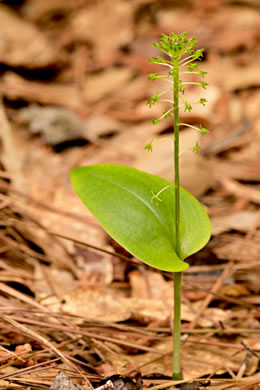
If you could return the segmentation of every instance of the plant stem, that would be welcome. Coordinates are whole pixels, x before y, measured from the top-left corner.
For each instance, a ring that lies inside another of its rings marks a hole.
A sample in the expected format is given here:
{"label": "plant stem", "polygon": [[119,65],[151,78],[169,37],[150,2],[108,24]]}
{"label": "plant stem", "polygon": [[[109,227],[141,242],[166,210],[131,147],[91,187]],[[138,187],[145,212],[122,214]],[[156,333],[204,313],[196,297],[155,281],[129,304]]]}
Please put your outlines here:
{"label": "plant stem", "polygon": [[181,288],[182,272],[175,272],[174,275],[174,310],[173,333],[173,373],[172,380],[181,380],[180,354],[181,345],[180,347],[181,330]]}
{"label": "plant stem", "polygon": [[175,195],[175,242],[177,255],[179,255],[180,251],[179,225],[180,213],[179,207],[180,203],[180,198],[179,194],[180,190],[179,177],[179,66],[178,61],[175,61],[174,66],[174,70],[173,79],[174,83],[173,98],[174,123],[174,165],[175,177],[174,181]]}
{"label": "plant stem", "polygon": [[[179,63],[176,59],[174,62],[173,83],[174,82],[173,96],[174,120],[174,162],[175,178],[174,182],[175,190],[175,236],[176,252],[179,257],[180,255],[180,239],[179,232],[180,210],[180,195],[179,172]],[[181,379],[180,356],[181,318],[181,282],[182,274],[179,272],[174,272],[174,302],[173,341],[173,380],[177,380]]]}

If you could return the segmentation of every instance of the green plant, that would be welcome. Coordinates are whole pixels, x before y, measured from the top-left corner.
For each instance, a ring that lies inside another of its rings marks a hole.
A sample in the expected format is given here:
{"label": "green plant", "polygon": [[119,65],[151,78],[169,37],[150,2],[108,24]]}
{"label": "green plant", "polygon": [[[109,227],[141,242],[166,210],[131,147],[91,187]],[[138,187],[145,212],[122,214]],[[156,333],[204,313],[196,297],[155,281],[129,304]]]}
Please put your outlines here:
{"label": "green plant", "polygon": [[[206,72],[201,71],[194,61],[202,59],[202,49],[195,50],[196,42],[194,37],[187,39],[187,33],[176,35],[171,33],[169,36],[162,34],[160,43],[153,46],[161,51],[170,58],[154,57],[150,62],[171,68],[167,75],[160,75],[156,73],[148,75],[149,80],[162,79],[170,83],[173,94],[173,100],[167,99],[160,99],[169,89],[152,97],[147,104],[151,106],[160,101],[164,101],[170,104],[170,108],[165,111],[161,117],[152,121],[154,125],[167,116],[173,115],[174,138],[174,184],[162,178],[129,167],[115,164],[102,164],[72,169],[71,178],[74,189],[81,199],[109,234],[132,254],[147,264],[164,271],[174,272],[174,326],[173,379],[180,379],[181,375],[180,362],[181,280],[182,272],[190,266],[184,261],[187,257],[201,249],[208,242],[210,235],[210,223],[207,215],[200,203],[190,194],[179,185],[179,125],[179,99],[181,99],[185,111],[191,111],[192,104],[183,99],[185,83],[180,80],[180,74],[185,73],[200,74],[203,78]],[[202,135],[209,132],[201,126],[197,129]],[[144,147],[152,152],[152,141]],[[203,81],[197,81],[205,89],[208,84]],[[199,147],[197,143],[192,150],[198,153]],[[206,100],[202,98],[196,104],[205,104]]]}

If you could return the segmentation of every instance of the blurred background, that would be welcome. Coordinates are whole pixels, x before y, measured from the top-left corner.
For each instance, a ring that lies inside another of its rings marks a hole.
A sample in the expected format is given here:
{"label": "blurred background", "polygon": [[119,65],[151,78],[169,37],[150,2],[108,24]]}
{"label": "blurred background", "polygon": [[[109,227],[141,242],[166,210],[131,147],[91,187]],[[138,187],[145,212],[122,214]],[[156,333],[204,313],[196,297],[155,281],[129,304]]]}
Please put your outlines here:
{"label": "blurred background", "polygon": [[[259,181],[259,147],[260,139],[259,126],[260,76],[259,67],[260,45],[259,2],[255,0],[210,0],[206,2],[195,0],[174,1],[160,0],[100,0],[96,1],[72,0],[8,0],[0,2],[0,65],[1,75],[0,88],[2,96],[1,135],[3,168],[12,175],[12,184],[21,191],[51,203],[59,208],[81,213],[81,206],[71,189],[69,179],[69,170],[78,165],[109,162],[124,163],[172,179],[172,143],[165,141],[156,144],[153,154],[143,150],[145,144],[152,139],[161,138],[172,132],[172,120],[167,118],[156,126],[151,125],[151,119],[160,116],[164,107],[157,105],[150,110],[146,103],[149,98],[164,87],[160,81],[148,82],[147,74],[165,70],[148,63],[148,59],[159,54],[151,43],[158,42],[161,34],[188,32],[189,36],[197,36],[198,48],[205,48],[204,57],[200,67],[208,73],[205,80],[210,84],[206,91],[198,87],[187,87],[185,98],[192,101],[204,96],[208,101],[207,106],[195,105],[191,113],[181,113],[181,121],[194,125],[201,124],[209,129],[210,134],[202,138],[193,131],[183,128],[181,136],[181,149],[185,151],[199,142],[202,152],[197,156],[190,152],[182,153],[181,165],[182,185],[198,197],[213,195],[204,200],[214,214],[235,207],[243,201],[260,201],[260,194],[250,195],[251,189],[258,191]],[[238,185],[241,181],[255,185],[251,187]],[[226,205],[223,193],[232,201]]]}
{"label": "blurred background", "polygon": [[[172,158],[173,148],[171,141],[154,142],[153,153],[147,152],[143,147],[152,140],[159,140],[172,135],[172,119],[168,118],[153,126],[151,120],[160,116],[167,106],[155,105],[150,109],[146,102],[165,86],[159,80],[149,81],[145,75],[166,70],[148,63],[149,59],[159,54],[152,44],[159,41],[161,34],[186,32],[198,39],[198,48],[206,49],[199,67],[208,73],[204,80],[210,84],[206,90],[194,85],[186,87],[185,99],[192,102],[202,98],[209,100],[206,106],[194,105],[191,113],[181,111],[180,120],[194,126],[203,125],[210,133],[204,137],[184,125],[181,130],[181,181],[183,186],[200,199],[210,216],[212,225],[212,238],[207,247],[189,260],[197,273],[192,280],[196,293],[187,290],[184,296],[189,309],[195,300],[197,305],[186,318],[186,322],[193,321],[199,302],[207,296],[207,292],[198,289],[203,285],[210,289],[217,283],[216,292],[222,286],[221,294],[235,298],[243,297],[245,305],[234,307],[241,309],[240,316],[230,324],[259,330],[259,319],[256,314],[249,315],[251,305],[260,305],[259,270],[260,238],[260,67],[260,0],[6,0],[0,2],[0,143],[1,178],[0,182],[1,230],[0,290],[5,292],[0,297],[2,307],[26,308],[45,303],[44,299],[54,295],[54,301],[46,303],[47,307],[63,302],[66,291],[81,287],[85,295],[88,285],[130,286],[136,297],[149,296],[147,291],[140,293],[147,280],[136,264],[94,252],[75,244],[76,239],[129,256],[108,237],[73,192],[68,172],[76,166],[100,163],[118,163],[130,165],[172,180],[173,176]],[[69,296],[66,311],[79,315],[87,302],[96,301],[93,297],[71,302]],[[231,307],[231,303],[216,301],[211,309],[220,310]],[[8,326],[5,341],[14,340],[17,345],[28,340],[10,337]],[[188,151],[197,141],[201,148],[198,155]],[[151,284],[165,283],[158,276],[151,273]],[[96,343],[94,352],[83,359],[88,363],[101,347]],[[216,321],[225,321],[223,311],[214,312]],[[200,272],[214,272],[209,278],[196,279]],[[128,316],[118,317],[104,317],[109,321],[124,321]],[[198,365],[194,368],[194,375],[209,373],[212,367],[198,372]],[[231,267],[218,283],[218,277],[226,266]],[[14,290],[26,294],[26,300],[21,300]],[[60,240],[55,234],[66,235],[70,240]],[[94,308],[86,308],[86,316],[94,312]],[[161,317],[153,312],[151,317],[159,321]],[[134,270],[138,273],[131,277],[129,272]],[[218,366],[212,354],[213,366]],[[188,80],[196,81],[192,74]],[[33,304],[27,296],[36,300]],[[102,318],[102,309],[97,318]],[[193,372],[188,365],[187,372]]]}

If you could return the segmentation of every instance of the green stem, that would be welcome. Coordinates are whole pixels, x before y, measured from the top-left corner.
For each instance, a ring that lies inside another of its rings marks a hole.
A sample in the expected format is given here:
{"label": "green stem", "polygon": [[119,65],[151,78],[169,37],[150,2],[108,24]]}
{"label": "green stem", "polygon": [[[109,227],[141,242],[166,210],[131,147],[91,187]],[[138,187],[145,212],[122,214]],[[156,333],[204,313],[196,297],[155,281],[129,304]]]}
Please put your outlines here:
{"label": "green stem", "polygon": [[177,61],[174,64],[174,72],[173,77],[174,85],[173,96],[174,126],[174,162],[175,178],[174,182],[175,192],[175,242],[177,255],[179,255],[180,250],[179,227],[179,221],[180,215],[179,206],[180,202],[179,197],[180,188],[179,179],[179,65]]}
{"label": "green stem", "polygon": [[182,272],[174,272],[174,305],[173,338],[173,373],[172,380],[181,380],[180,352],[181,346],[180,340],[181,342],[181,288]]}
{"label": "green stem", "polygon": [[[174,160],[175,178],[174,182],[175,190],[175,238],[176,252],[179,257],[180,255],[180,238],[179,233],[180,211],[180,195],[179,172],[179,65],[178,61],[174,61],[174,66],[173,79],[174,85],[173,94],[174,122]],[[179,272],[174,272],[174,307],[173,336],[173,379],[177,380],[181,379],[180,354],[181,320],[181,280],[182,274]]]}

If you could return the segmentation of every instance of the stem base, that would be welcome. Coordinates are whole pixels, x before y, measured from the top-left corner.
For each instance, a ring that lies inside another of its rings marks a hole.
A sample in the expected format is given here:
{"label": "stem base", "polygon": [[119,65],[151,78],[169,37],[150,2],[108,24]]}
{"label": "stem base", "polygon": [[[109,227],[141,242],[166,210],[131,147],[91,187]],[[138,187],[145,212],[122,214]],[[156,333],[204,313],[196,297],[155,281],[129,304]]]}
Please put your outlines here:
{"label": "stem base", "polygon": [[173,336],[173,380],[177,380],[181,379],[180,355],[181,329],[181,288],[182,272],[174,272],[174,305]]}

